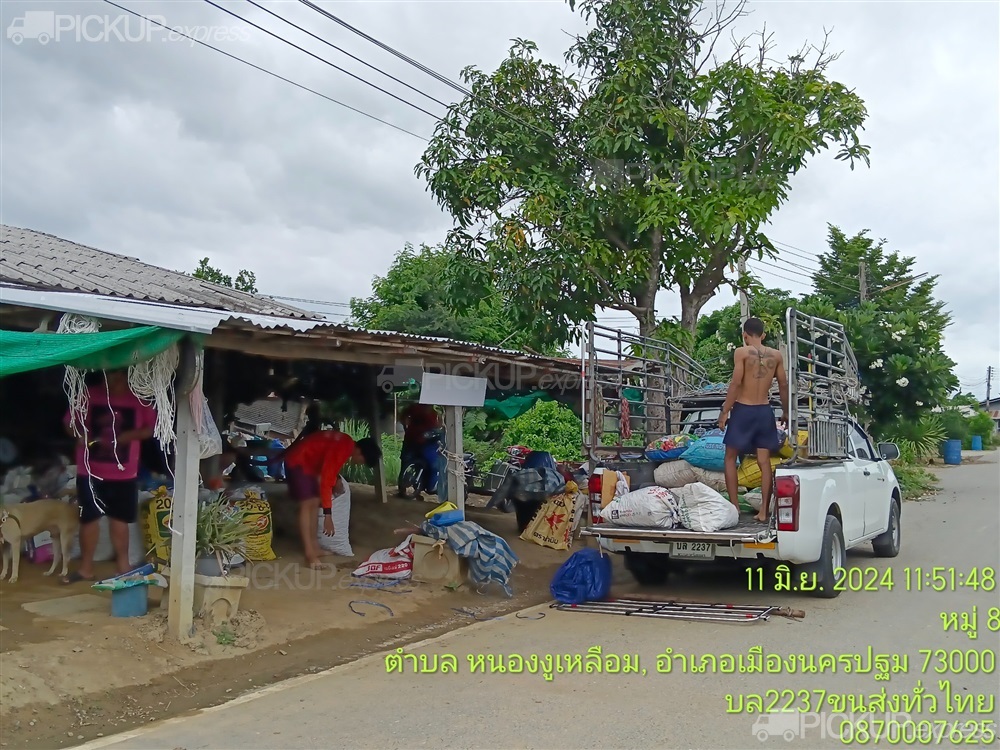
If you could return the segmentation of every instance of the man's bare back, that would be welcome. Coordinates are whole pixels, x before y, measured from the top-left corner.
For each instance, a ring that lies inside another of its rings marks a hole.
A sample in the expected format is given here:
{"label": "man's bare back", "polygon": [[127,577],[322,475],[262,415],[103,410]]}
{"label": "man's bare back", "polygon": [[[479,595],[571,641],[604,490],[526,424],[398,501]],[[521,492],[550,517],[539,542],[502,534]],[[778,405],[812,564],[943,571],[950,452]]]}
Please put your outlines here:
{"label": "man's bare back", "polygon": [[736,396],[736,402],[748,405],[761,405],[770,403],[770,390],[780,368],[783,374],[783,358],[780,351],[763,345],[747,345],[736,350],[734,358],[735,370],[737,374],[742,373]]}

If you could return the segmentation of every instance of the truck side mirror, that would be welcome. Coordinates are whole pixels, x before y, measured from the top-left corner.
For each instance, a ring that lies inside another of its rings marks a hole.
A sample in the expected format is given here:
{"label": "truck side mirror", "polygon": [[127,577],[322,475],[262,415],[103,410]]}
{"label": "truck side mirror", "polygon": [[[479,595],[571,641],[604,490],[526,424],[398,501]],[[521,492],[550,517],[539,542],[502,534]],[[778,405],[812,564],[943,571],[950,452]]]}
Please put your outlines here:
{"label": "truck side mirror", "polygon": [[900,456],[900,450],[895,443],[878,443],[878,451],[881,458],[886,461],[892,461],[897,460]]}

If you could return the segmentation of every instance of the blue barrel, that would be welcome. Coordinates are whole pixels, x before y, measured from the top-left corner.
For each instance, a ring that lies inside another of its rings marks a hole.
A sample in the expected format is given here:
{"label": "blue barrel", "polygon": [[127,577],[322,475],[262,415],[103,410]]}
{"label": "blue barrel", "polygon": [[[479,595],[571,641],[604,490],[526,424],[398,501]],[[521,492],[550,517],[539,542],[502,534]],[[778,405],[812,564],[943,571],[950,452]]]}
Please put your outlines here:
{"label": "blue barrel", "polygon": [[948,465],[960,465],[962,461],[962,440],[949,440],[944,443],[944,452],[943,450],[944,463]]}
{"label": "blue barrel", "polygon": [[983,440],[982,436],[976,435],[972,436],[971,443],[971,449],[975,451],[983,451]]}

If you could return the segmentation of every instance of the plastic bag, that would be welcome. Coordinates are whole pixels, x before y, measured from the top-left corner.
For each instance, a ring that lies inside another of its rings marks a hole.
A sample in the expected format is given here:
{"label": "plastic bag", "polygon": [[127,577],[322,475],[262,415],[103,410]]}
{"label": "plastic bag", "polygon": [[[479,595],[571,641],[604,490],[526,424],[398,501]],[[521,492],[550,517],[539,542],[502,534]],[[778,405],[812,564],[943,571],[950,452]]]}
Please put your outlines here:
{"label": "plastic bag", "polygon": [[661,464],[654,471],[654,481],[658,486],[666,488],[673,488],[680,487],[698,481],[693,467],[684,460]]}
{"label": "plastic bag", "polygon": [[680,457],[694,467],[712,471],[720,472],[724,470],[725,454],[726,449],[722,437],[716,436],[702,438],[695,443]]}
{"label": "plastic bag", "polygon": [[609,557],[592,548],[584,548],[572,554],[556,572],[550,585],[550,593],[556,601],[566,604],[580,604],[590,601],[600,601],[606,599],[610,592],[612,580],[612,565]]}
{"label": "plastic bag", "polygon": [[206,459],[221,454],[223,450],[223,441],[208,404],[207,398],[203,394],[202,399],[200,423],[197,428],[198,439],[201,452],[200,459]]}
{"label": "plastic bag", "polygon": [[686,450],[697,439],[692,435],[686,434],[668,435],[652,442],[645,449],[647,460],[659,462],[676,460],[680,458]]}
{"label": "plastic bag", "polygon": [[349,538],[349,528],[351,508],[351,491],[350,484],[344,481],[345,491],[339,495],[335,495],[332,502],[331,515],[334,526],[334,536],[328,536],[323,533],[323,523],[325,519],[321,509],[319,513],[318,544],[322,549],[335,555],[346,557],[352,557],[354,553]]}
{"label": "plastic bag", "polygon": [[376,551],[351,574],[356,577],[368,576],[395,579],[408,579],[412,574],[413,561],[412,534],[394,548],[389,548]]}
{"label": "plastic bag", "polygon": [[618,526],[649,528],[675,528],[680,521],[677,502],[671,490],[656,486],[638,489],[616,498],[600,512],[601,517],[611,524]]}
{"label": "plastic bag", "polygon": [[734,505],[713,489],[701,483],[695,483],[675,490],[679,505],[681,520],[684,527],[694,531],[710,533],[733,527],[739,524],[739,512]]}

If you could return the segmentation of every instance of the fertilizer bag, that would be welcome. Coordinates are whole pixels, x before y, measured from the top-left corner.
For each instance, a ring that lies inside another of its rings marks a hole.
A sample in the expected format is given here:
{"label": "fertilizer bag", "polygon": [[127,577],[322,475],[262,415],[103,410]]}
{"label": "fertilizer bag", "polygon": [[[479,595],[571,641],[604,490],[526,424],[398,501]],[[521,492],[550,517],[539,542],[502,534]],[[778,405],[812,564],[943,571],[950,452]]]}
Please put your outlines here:
{"label": "fertilizer bag", "polygon": [[401,543],[394,548],[389,548],[376,551],[361,565],[351,574],[356,577],[368,576],[373,577],[395,579],[411,578],[413,563],[412,533]]}
{"label": "fertilizer bag", "polygon": [[695,483],[679,489],[675,491],[679,500],[681,521],[684,527],[694,531],[710,533],[737,526],[739,522],[739,512],[735,506],[710,487],[700,483]]}
{"label": "fertilizer bag", "polygon": [[652,486],[636,490],[616,498],[603,509],[600,514],[603,519],[609,523],[618,526],[649,528],[675,528],[680,520],[676,498],[669,489]]}
{"label": "fertilizer bag", "polygon": [[335,555],[346,557],[352,557],[354,553],[349,540],[349,527],[351,507],[351,491],[350,484],[344,481],[345,489],[343,493],[334,497],[332,503],[332,519],[334,526],[334,536],[328,536],[322,532],[324,519],[322,510],[319,511],[319,524],[318,543],[321,548]]}
{"label": "fertilizer bag", "polygon": [[569,483],[565,494],[552,496],[534,517],[521,536],[522,540],[533,542],[541,546],[559,550],[566,550],[570,548],[577,496],[577,486],[573,483]]}
{"label": "fertilizer bag", "polygon": [[584,548],[572,554],[556,572],[550,585],[550,593],[557,602],[565,604],[579,604],[590,601],[598,601],[606,599],[610,592],[612,580],[612,565],[609,557],[592,548]]}
{"label": "fertilizer bag", "polygon": [[278,559],[272,548],[273,529],[271,508],[269,503],[258,489],[249,487],[244,490],[244,497],[231,503],[242,513],[244,524],[250,527],[251,531],[246,541],[246,558],[252,562],[269,561]]}
{"label": "fertilizer bag", "polygon": [[712,436],[702,438],[696,442],[680,457],[693,466],[709,471],[720,472],[724,470],[725,462],[725,447],[722,436]]}

